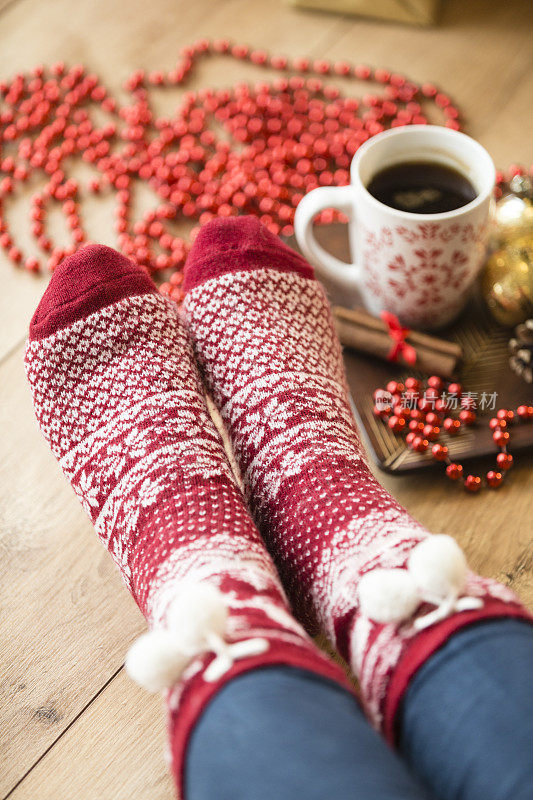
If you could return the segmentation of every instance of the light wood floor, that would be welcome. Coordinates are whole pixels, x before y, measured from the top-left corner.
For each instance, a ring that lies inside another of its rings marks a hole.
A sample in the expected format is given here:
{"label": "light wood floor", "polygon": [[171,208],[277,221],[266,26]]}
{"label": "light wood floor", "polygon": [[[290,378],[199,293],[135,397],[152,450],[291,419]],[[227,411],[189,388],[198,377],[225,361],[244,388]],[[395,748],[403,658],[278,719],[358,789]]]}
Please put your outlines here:
{"label": "light wood floor", "polygon": [[[0,796],[21,800],[127,800],[168,800],[174,793],[163,760],[163,728],[160,701],[142,693],[125,676],[122,663],[128,647],[145,625],[36,428],[22,368],[23,344],[29,318],[43,290],[45,281],[15,271],[1,256],[0,269]],[[533,162],[533,6],[524,0],[456,0],[446,3],[441,25],[431,31],[293,10],[278,0],[150,0],[0,0],[0,79],[45,61],[85,62],[115,92],[134,67],[169,68],[176,61],[179,48],[198,37],[229,37],[277,52],[362,61],[408,73],[416,80],[435,80],[467,111],[468,130],[490,150],[498,165]],[[451,531],[465,548],[474,567],[513,586],[533,606],[531,526],[533,458],[522,455],[509,483],[501,492],[472,497],[456,492],[439,476],[400,479],[380,476],[389,489],[423,522],[436,531]],[[194,84],[230,84],[254,72],[230,60],[202,66]],[[113,245],[107,208],[104,203],[91,209],[92,237]],[[23,210],[13,212],[22,247],[27,245]]]}

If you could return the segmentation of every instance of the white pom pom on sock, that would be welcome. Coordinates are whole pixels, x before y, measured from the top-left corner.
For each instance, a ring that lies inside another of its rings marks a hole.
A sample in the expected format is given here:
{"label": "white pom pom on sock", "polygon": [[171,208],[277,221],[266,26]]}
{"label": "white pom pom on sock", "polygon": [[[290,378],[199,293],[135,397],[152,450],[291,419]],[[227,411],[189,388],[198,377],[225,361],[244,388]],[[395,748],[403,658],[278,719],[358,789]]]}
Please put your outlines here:
{"label": "white pom pom on sock", "polygon": [[450,535],[438,534],[430,537],[419,543],[412,551],[409,557],[407,567],[416,584],[421,595],[425,598],[434,597],[442,599],[454,594],[458,597],[465,589],[467,574],[467,562],[463,552],[457,543]]}
{"label": "white pom pom on sock", "polygon": [[362,614],[378,622],[386,624],[400,622],[412,615],[420,603],[414,580],[406,570],[377,568],[364,575],[361,579],[358,590],[359,600]]}
{"label": "white pom pom on sock", "polygon": [[206,635],[213,634],[222,638],[225,632],[228,618],[228,609],[223,594],[213,585],[205,583],[192,583],[183,588],[181,592],[174,598],[167,611],[167,627],[177,635],[184,651],[193,654],[204,648]]}
{"label": "white pom pom on sock", "polygon": [[216,656],[203,673],[206,681],[217,681],[233,664],[235,660],[260,654],[268,648],[268,640],[261,638],[252,638],[231,644],[226,643],[224,638],[229,612],[224,595],[214,586],[204,583],[192,583],[184,587],[169,606],[166,617],[167,628],[152,630],[138,638],[128,652],[125,665],[128,675],[137,683],[148,691],[158,692],[171,687],[179,681],[185,669],[193,658],[204,653],[213,652]]}
{"label": "white pom pom on sock", "polygon": [[148,691],[155,693],[171,686],[178,681],[184,669],[191,658],[181,652],[171,633],[165,630],[152,630],[140,636],[133,644],[128,651],[125,663],[125,667],[128,674],[135,682]]}
{"label": "white pom pom on sock", "polygon": [[406,569],[387,569],[377,568],[365,574],[360,580],[358,591],[361,613],[373,621],[384,624],[404,622],[410,618],[421,603],[425,602],[437,606],[434,610],[414,621],[414,628],[421,630],[447,617],[452,613],[480,608],[483,602],[478,598],[461,596],[465,591],[468,571],[466,559],[461,549],[452,537],[443,534],[430,536],[414,547],[409,556]]}

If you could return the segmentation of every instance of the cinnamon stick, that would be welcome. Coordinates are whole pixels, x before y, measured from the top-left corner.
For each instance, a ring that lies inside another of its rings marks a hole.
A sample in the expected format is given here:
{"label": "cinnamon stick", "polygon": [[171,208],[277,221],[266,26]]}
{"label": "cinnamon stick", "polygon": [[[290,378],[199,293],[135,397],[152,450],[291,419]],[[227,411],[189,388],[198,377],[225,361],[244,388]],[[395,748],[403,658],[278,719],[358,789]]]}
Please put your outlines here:
{"label": "cinnamon stick", "polygon": [[[339,337],[342,344],[355,350],[374,355],[386,361],[394,343],[389,334],[388,328],[384,321],[361,309],[349,309],[335,305],[333,312]],[[418,370],[448,378],[454,377],[462,357],[462,350],[458,344],[427,334],[411,330],[406,337],[406,342],[415,348],[417,358],[415,366]],[[400,354],[396,363],[411,367]]]}

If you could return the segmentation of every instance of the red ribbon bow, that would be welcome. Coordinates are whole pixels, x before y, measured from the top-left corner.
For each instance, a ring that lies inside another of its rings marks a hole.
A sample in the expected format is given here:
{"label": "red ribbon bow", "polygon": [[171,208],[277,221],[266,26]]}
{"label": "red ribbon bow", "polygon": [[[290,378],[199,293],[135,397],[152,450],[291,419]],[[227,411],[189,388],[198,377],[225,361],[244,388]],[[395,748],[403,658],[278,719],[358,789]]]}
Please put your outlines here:
{"label": "red ribbon bow", "polygon": [[380,315],[382,319],[388,327],[388,333],[393,343],[390,351],[387,356],[387,360],[397,362],[401,356],[406,363],[411,365],[415,364],[417,357],[416,351],[414,347],[406,342],[406,336],[410,333],[410,329],[406,327],[402,327],[397,316],[384,310]]}

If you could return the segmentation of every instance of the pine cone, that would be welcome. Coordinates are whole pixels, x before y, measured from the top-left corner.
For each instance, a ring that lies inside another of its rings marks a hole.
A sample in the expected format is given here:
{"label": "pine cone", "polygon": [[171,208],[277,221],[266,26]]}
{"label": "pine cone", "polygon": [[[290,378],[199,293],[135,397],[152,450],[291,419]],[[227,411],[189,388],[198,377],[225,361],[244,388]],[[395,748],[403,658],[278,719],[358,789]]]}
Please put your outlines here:
{"label": "pine cone", "polygon": [[528,383],[533,383],[533,318],[517,326],[515,330],[515,337],[510,339],[509,344],[509,348],[511,353],[510,364],[511,368]]}

